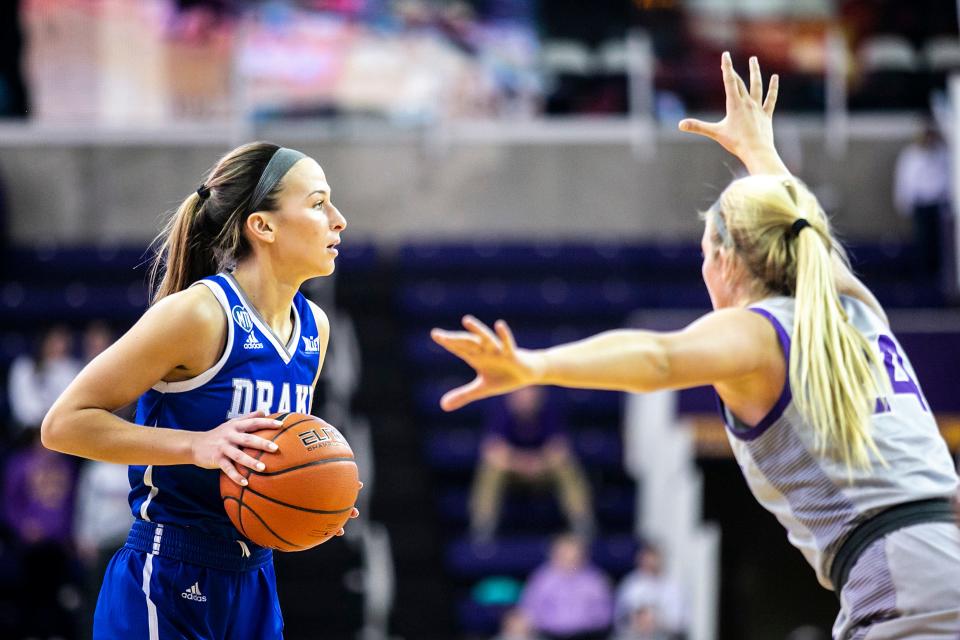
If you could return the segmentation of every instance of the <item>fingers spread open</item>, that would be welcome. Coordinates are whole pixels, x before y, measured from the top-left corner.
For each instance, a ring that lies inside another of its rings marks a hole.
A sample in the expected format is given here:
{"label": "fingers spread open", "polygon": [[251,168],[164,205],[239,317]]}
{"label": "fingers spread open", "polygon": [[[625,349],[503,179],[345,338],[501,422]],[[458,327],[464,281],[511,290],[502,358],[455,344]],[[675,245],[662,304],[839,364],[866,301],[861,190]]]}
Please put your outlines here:
{"label": "fingers spread open", "polygon": [[729,51],[722,54],[721,67],[728,108],[737,98],[741,98],[746,95],[746,90],[742,80],[739,77],[734,69]]}
{"label": "fingers spread open", "polygon": [[512,332],[506,322],[502,319],[496,321],[494,328],[502,343],[505,353],[509,355],[514,353],[516,349],[516,343]]}
{"label": "fingers spread open", "polygon": [[483,323],[473,316],[467,314],[462,321],[464,327],[480,338],[481,346],[486,350],[499,350],[500,346],[499,341],[491,330]]}
{"label": "fingers spread open", "polygon": [[749,60],[749,73],[750,85],[749,89],[751,98],[758,104],[760,104],[762,100],[762,79],[758,60],[756,56],[751,56]]}
{"label": "fingers spread open", "polygon": [[449,412],[460,408],[474,401],[485,397],[482,391],[483,384],[479,376],[471,382],[448,392],[442,397],[440,402],[442,409]]}
{"label": "fingers spread open", "polygon": [[678,126],[681,131],[693,133],[705,136],[714,139],[717,137],[720,127],[720,123],[711,123],[696,119],[688,118],[680,121]]}
{"label": "fingers spread open", "polygon": [[479,354],[482,349],[480,338],[472,334],[464,332],[449,332],[435,329],[430,333],[434,341],[454,355],[465,360]]}
{"label": "fingers spread open", "polygon": [[779,88],[779,76],[775,74],[771,76],[766,98],[763,104],[763,110],[767,115],[772,116],[776,105]]}

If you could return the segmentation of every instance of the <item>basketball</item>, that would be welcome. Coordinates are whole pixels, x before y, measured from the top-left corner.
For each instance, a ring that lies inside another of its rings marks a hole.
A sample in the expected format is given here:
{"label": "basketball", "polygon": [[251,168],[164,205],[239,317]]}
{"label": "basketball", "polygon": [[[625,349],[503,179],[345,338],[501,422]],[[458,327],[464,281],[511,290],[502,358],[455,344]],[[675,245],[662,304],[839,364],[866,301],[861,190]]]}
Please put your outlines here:
{"label": "basketball", "polygon": [[221,472],[220,488],[224,509],[239,532],[258,545],[284,551],[301,551],[321,544],[334,536],[347,521],[357,498],[360,483],[352,449],[337,429],[316,417],[299,413],[283,413],[270,416],[283,422],[283,427],[253,433],[277,444],[279,448],[275,453],[245,448],[246,453],[265,463],[265,469],[259,472],[243,466],[238,467],[248,482],[248,486],[239,486]]}

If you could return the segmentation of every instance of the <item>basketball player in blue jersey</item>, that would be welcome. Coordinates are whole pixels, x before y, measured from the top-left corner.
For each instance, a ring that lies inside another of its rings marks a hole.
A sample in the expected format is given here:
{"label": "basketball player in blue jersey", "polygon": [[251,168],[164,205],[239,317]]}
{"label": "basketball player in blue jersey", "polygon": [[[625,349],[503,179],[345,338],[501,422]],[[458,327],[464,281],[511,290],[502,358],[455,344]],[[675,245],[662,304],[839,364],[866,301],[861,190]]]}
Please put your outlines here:
{"label": "basketball player in blue jersey", "polygon": [[[262,142],[241,146],[220,159],[199,188],[184,201],[161,235],[162,245],[153,269],[157,286],[150,309],[123,337],[89,364],[52,407],[41,427],[45,446],[77,456],[130,465],[130,501],[135,520],[129,536],[108,567],[95,613],[94,636],[97,640],[281,639],[283,624],[276,591],[272,552],[243,538],[231,524],[220,502],[219,473],[244,486],[240,466],[263,472],[265,465],[242,451],[243,447],[274,452],[276,445],[250,432],[280,426],[266,416],[275,412],[308,412],[328,343],[329,325],[325,314],[298,291],[307,279],[332,274],[345,219],[332,203],[330,187],[318,162],[294,150]],[[110,413],[139,398],[135,426]]]}
{"label": "basketball player in blue jersey", "polygon": [[532,384],[639,392],[713,385],[733,450],[753,495],[787,528],[789,539],[811,564],[821,584],[838,595],[841,609],[832,633],[837,640],[956,639],[960,630],[960,533],[950,508],[959,484],[952,461],[910,364],[875,297],[852,275],[816,198],[786,170],[773,145],[772,117],[777,93],[776,75],[764,101],[758,64],[752,58],[749,88],[735,72],[728,53],[722,59],[727,115],[719,124],[685,119],[679,128],[714,139],[744,162],[751,176],[732,182],[705,216],[702,274],[715,310],[682,330],[669,333],[629,330],[607,332],[582,341],[539,351],[519,349],[507,325],[499,320],[492,331],[473,317],[464,317],[464,332],[433,331],[434,340],[474,368],[478,376],[470,383],[447,393],[440,402],[446,410]]}

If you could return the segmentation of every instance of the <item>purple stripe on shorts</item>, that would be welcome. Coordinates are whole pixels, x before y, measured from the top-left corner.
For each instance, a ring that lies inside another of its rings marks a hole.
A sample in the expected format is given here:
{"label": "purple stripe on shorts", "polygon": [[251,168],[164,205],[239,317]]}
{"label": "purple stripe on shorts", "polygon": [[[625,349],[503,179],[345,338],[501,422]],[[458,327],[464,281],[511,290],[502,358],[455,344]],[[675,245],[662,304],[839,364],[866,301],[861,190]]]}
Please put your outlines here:
{"label": "purple stripe on shorts", "polygon": [[897,609],[897,593],[889,567],[885,550],[885,537],[873,542],[861,555],[853,567],[841,595],[843,607],[848,617],[847,628],[850,639],[865,638],[873,624],[896,617],[901,614]]}

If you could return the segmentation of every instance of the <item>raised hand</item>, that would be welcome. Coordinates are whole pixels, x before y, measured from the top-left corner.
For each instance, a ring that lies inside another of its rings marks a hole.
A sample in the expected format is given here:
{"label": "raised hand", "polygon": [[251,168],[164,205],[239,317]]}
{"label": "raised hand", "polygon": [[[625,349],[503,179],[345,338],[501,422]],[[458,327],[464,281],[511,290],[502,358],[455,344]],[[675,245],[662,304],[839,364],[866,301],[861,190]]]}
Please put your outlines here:
{"label": "raised hand", "polygon": [[721,66],[726,98],[726,115],[720,122],[712,123],[690,118],[682,120],[679,124],[680,130],[705,136],[717,142],[744,163],[751,174],[766,173],[789,173],[775,151],[772,121],[779,88],[779,77],[775,74],[771,76],[766,98],[763,98],[762,80],[757,57],[750,57],[750,84],[749,89],[733,67],[732,60],[728,51],[722,55]]}
{"label": "raised hand", "polygon": [[452,411],[480,399],[510,392],[536,382],[543,369],[542,361],[536,352],[517,348],[512,332],[503,320],[498,320],[494,326],[494,331],[472,316],[467,315],[461,320],[466,331],[446,331],[435,328],[431,333],[432,339],[451,353],[460,358],[477,372],[476,378],[471,382],[448,392],[441,398],[441,407],[446,411]]}
{"label": "raised hand", "polygon": [[263,429],[276,429],[282,426],[281,421],[265,417],[264,412],[258,411],[229,420],[208,432],[195,432],[191,447],[191,453],[194,465],[209,469],[220,469],[232,480],[242,486],[247,484],[247,480],[240,474],[237,465],[242,465],[258,471],[264,470],[264,463],[245,453],[242,448],[249,448],[272,452],[276,451],[278,447],[275,443],[250,433]]}

